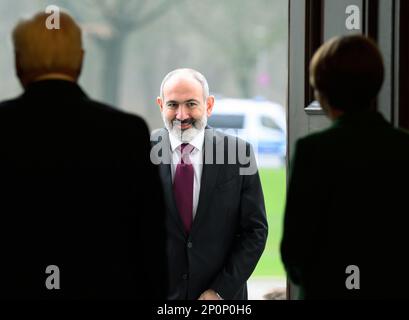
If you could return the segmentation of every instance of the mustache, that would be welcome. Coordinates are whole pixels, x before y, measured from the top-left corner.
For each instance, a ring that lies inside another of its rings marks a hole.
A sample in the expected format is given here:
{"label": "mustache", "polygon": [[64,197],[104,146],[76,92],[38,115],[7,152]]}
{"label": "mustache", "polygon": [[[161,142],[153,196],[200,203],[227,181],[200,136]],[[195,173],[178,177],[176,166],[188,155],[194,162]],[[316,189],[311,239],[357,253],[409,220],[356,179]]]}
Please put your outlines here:
{"label": "mustache", "polygon": [[176,119],[172,121],[173,125],[180,125],[187,124],[185,125],[193,124],[195,123],[195,119],[191,118],[186,119],[182,120]]}

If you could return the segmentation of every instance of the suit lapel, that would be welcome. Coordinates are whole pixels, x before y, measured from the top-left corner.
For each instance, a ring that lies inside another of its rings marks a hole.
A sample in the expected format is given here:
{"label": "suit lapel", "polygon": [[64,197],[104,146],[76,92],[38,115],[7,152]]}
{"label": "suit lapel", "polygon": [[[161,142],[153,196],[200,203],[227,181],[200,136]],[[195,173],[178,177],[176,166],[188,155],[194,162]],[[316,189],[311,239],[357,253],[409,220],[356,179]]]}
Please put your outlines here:
{"label": "suit lapel", "polygon": [[174,196],[171,169],[171,164],[168,162],[172,161],[172,157],[169,138],[167,130],[164,130],[167,132],[162,132],[161,136],[163,140],[162,145],[161,153],[165,163],[159,163],[159,172],[163,187],[165,202],[169,210],[169,213],[183,233],[186,234],[185,227],[184,229],[183,223],[177,208]]}
{"label": "suit lapel", "polygon": [[[200,221],[206,214],[208,206],[212,199],[218,176],[220,165],[215,164],[215,157],[213,154],[213,164],[206,164],[205,159],[203,162],[203,169],[201,178],[199,200],[195,218],[193,222],[191,233],[195,231],[194,230],[200,222]],[[212,145],[213,151],[215,142],[213,138],[214,136],[214,130],[209,128],[205,131],[205,144],[203,150],[203,158],[206,159],[206,145]]]}

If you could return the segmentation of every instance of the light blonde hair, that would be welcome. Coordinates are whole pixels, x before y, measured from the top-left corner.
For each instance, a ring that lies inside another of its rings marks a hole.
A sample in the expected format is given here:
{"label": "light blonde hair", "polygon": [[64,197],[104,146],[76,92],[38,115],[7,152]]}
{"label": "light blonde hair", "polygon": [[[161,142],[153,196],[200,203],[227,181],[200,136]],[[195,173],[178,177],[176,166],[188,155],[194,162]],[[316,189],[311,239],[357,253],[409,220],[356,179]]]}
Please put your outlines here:
{"label": "light blonde hair", "polygon": [[15,27],[12,33],[12,37],[16,58],[16,63],[17,73],[20,78],[24,77],[27,81],[33,80],[37,77],[50,73],[62,73],[77,78],[81,70],[82,60],[83,54],[81,29],[69,14],[60,11],[60,29],[48,29],[46,26],[46,21],[49,15],[43,12],[38,13],[29,19],[21,20]]}

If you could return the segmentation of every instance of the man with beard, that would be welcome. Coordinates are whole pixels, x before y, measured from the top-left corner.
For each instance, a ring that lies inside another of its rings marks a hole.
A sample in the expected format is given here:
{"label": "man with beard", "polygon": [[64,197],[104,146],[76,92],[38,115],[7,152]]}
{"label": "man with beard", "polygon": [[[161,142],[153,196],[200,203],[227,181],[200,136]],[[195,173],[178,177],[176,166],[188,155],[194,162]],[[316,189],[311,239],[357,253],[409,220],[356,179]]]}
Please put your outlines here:
{"label": "man with beard", "polygon": [[211,115],[215,98],[209,94],[209,88],[205,77],[197,71],[190,69],[178,69],[169,73],[163,80],[157,102],[160,108],[166,128],[161,129],[152,135],[153,146],[150,158],[155,162],[155,152],[162,158],[158,162],[164,189],[167,214],[168,299],[195,299],[206,300],[229,299],[247,299],[247,289],[246,282],[252,273],[264,249],[267,236],[267,225],[262,188],[250,144],[236,137],[226,135],[207,127],[207,117]]}

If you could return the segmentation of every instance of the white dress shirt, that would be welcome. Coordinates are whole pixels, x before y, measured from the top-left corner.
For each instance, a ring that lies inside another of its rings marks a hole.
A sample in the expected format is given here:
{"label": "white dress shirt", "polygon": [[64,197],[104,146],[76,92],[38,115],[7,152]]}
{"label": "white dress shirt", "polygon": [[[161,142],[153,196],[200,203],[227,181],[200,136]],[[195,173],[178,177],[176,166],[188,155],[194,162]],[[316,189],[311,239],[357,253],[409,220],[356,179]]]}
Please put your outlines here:
{"label": "white dress shirt", "polygon": [[[203,156],[204,134],[204,130],[202,130],[189,144],[194,147],[190,154],[190,160],[194,170],[193,200],[193,220],[195,217],[199,199],[200,190],[200,186],[203,164]],[[172,161],[171,165],[172,183],[173,183],[177,165],[180,161],[181,155],[177,148],[183,143],[181,141],[170,133],[169,132],[170,145],[171,143]]]}

